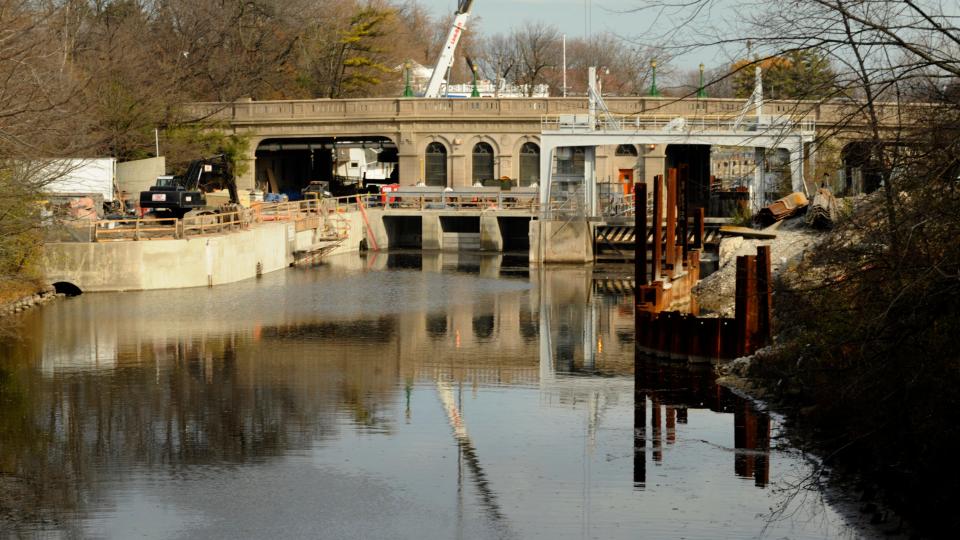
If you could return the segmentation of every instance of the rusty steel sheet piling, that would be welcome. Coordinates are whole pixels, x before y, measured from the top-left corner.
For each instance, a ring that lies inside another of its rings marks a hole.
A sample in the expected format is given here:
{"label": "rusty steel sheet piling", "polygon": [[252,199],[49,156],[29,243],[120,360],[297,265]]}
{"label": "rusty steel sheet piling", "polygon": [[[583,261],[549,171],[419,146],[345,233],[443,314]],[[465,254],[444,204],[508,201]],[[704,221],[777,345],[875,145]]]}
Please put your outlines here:
{"label": "rusty steel sheet piling", "polygon": [[651,278],[653,282],[659,281],[661,273],[662,256],[663,228],[663,175],[656,175],[654,181],[653,206],[652,210],[653,228],[653,240],[652,267]]}
{"label": "rusty steel sheet piling", "polygon": [[690,175],[689,164],[684,163],[680,165],[677,177],[677,195],[679,232],[679,236],[682,246],[682,257],[685,259],[689,249],[689,246],[686,240],[688,231],[688,184]]}
{"label": "rusty steel sheet piling", "polygon": [[649,284],[647,262],[647,187],[645,182],[641,182],[636,187],[635,198],[635,281],[637,286],[645,286]]}
{"label": "rusty steel sheet piling", "polygon": [[702,207],[696,207],[693,212],[694,221],[693,228],[694,236],[693,249],[698,250],[702,250],[704,246],[705,226],[705,209]]}
{"label": "rusty steel sheet piling", "polygon": [[665,241],[666,245],[666,269],[670,271],[670,276],[674,278],[677,274],[676,256],[677,252],[676,248],[677,242],[676,234],[677,230],[677,170],[673,168],[668,170],[667,181],[666,222],[666,237]]}
{"label": "rusty steel sheet piling", "polygon": [[756,258],[752,256],[742,256],[737,258],[736,267],[735,317],[737,329],[738,356],[746,356],[751,347],[758,317],[757,308],[756,285]]}
{"label": "rusty steel sheet piling", "polygon": [[757,311],[758,315],[756,336],[764,346],[772,334],[772,283],[771,250],[770,246],[758,246],[756,258],[756,275]]}
{"label": "rusty steel sheet piling", "polygon": [[[674,311],[655,311],[661,290],[657,285],[639,288],[635,321],[635,336],[637,350],[644,354],[662,358],[692,362],[713,362],[721,360],[729,360],[749,355],[770,342],[772,311],[772,289],[770,251],[769,246],[760,246],[757,256],[742,256],[737,258],[737,283],[735,317],[731,318],[700,317],[693,314]],[[698,260],[699,251],[691,249],[688,264],[692,264]]]}

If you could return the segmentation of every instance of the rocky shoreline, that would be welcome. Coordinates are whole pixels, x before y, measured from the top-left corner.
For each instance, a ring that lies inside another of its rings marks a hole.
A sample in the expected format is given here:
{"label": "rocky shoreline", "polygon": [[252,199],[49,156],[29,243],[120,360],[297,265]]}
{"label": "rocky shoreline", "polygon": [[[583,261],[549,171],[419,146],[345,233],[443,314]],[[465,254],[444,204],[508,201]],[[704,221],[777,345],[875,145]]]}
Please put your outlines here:
{"label": "rocky shoreline", "polygon": [[[880,536],[898,539],[915,538],[917,533],[904,519],[902,514],[887,501],[878,479],[863,475],[842,463],[838,464],[824,457],[825,449],[817,440],[815,429],[805,420],[812,409],[803,401],[804,389],[795,381],[787,379],[771,380],[757,369],[786,352],[775,335],[774,343],[757,351],[752,355],[714,365],[718,384],[755,403],[761,408],[778,414],[786,421],[786,435],[797,448],[801,448],[821,463],[822,482],[818,485],[828,497],[838,503],[848,522],[866,536]],[[724,239],[721,245],[719,270],[702,280],[694,289],[699,305],[708,315],[733,316],[735,302],[735,260],[738,255],[753,255],[758,245],[770,245],[773,256],[773,276],[778,279],[795,273],[808,252],[817,249],[825,237],[822,233],[807,229],[801,217],[783,221],[767,230],[778,232],[775,240],[751,240],[734,237]]]}
{"label": "rocky shoreline", "polygon": [[53,286],[49,286],[35,293],[7,303],[0,306],[0,318],[3,318],[26,311],[35,307],[48,303],[65,296],[63,293],[57,293]]}
{"label": "rocky shoreline", "polygon": [[750,356],[715,365],[714,369],[717,376],[717,384],[725,387],[764,410],[777,414],[785,420],[786,434],[792,445],[815,457],[820,468],[815,486],[822,491],[826,498],[832,501],[850,525],[865,537],[881,537],[896,540],[910,540],[921,537],[899,510],[887,500],[878,479],[870,477],[841,464],[828,463],[824,456],[824,447],[817,442],[816,436],[809,425],[803,425],[804,410],[798,406],[796,399],[800,391],[791,388],[787,381],[781,381],[777,387],[771,387],[770,382],[754,376],[751,372],[754,362],[763,362],[765,356],[776,354],[776,347],[767,347]]}

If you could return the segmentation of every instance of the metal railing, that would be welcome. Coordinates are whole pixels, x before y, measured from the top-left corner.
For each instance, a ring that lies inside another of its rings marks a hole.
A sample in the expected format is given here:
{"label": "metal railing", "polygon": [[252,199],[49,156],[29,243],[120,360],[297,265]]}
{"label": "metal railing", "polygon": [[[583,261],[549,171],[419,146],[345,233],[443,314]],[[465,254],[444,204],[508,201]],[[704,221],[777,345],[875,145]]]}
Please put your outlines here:
{"label": "metal railing", "polygon": [[364,203],[369,207],[382,208],[385,213],[396,210],[443,210],[466,211],[502,210],[520,211],[534,214],[540,211],[539,195],[536,190],[513,191],[493,190],[469,190],[461,189],[453,191],[418,191],[414,189],[408,189],[395,192],[385,193],[375,196],[369,196]]}
{"label": "metal railing", "polygon": [[589,131],[593,129],[616,131],[708,132],[734,132],[783,131],[798,130],[804,133],[812,133],[816,131],[816,121],[807,117],[780,116],[766,115],[764,123],[758,124],[755,118],[748,118],[737,128],[735,115],[696,115],[690,116],[668,115],[613,115],[609,118],[597,116],[593,128],[584,115],[546,115],[541,117],[541,127],[543,131]]}
{"label": "metal railing", "polygon": [[[553,201],[545,208],[540,205],[538,192],[534,189],[513,191],[491,190],[469,190],[441,191],[408,189],[390,193],[357,195],[340,197],[312,198],[299,201],[278,203],[260,203],[248,208],[177,218],[144,218],[62,221],[49,223],[47,237],[50,242],[95,242],[182,239],[244,231],[257,224],[276,222],[301,223],[304,227],[324,229],[327,239],[345,239],[350,235],[351,223],[346,214],[360,210],[360,206],[389,213],[396,211],[461,211],[466,212],[511,211],[536,216],[583,215],[584,211],[581,189],[574,193],[565,193],[566,197]],[[612,211],[616,215],[626,215],[633,203],[625,197]]]}
{"label": "metal railing", "polygon": [[330,237],[344,239],[349,232],[349,223],[342,217],[343,213],[357,209],[355,198],[341,198],[335,199],[312,199],[290,202],[257,204],[249,208],[179,218],[142,218],[78,221],[62,221],[50,225],[53,234],[47,235],[57,241],[80,242],[93,242],[127,240],[168,239],[179,239],[216,234],[225,234],[249,229],[251,225],[270,222],[295,222],[311,218],[318,218],[317,224],[325,229]]}

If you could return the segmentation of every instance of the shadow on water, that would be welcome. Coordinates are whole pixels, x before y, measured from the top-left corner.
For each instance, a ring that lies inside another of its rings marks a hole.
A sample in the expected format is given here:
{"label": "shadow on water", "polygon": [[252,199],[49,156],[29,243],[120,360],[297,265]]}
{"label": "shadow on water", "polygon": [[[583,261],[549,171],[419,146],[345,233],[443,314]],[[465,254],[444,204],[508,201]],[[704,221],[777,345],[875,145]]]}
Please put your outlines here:
{"label": "shadow on water", "polygon": [[[793,458],[770,451],[771,418],[716,384],[711,371],[634,359],[632,296],[607,279],[601,286],[588,268],[563,268],[531,272],[522,258],[501,255],[392,253],[343,258],[216,289],[82,295],[22,316],[23,339],[0,344],[0,534],[56,533],[71,536],[129,536],[123,516],[137,516],[141,529],[162,536],[319,536],[330,530],[370,537],[634,536],[641,528],[654,537],[709,537],[720,525],[730,537],[755,536],[762,526],[754,517],[771,506],[769,484]],[[822,530],[801,527],[785,533],[796,538],[823,537]],[[699,500],[695,513],[676,513],[692,496]],[[280,523],[264,510],[283,511]],[[679,519],[689,525],[681,535],[675,528]]]}

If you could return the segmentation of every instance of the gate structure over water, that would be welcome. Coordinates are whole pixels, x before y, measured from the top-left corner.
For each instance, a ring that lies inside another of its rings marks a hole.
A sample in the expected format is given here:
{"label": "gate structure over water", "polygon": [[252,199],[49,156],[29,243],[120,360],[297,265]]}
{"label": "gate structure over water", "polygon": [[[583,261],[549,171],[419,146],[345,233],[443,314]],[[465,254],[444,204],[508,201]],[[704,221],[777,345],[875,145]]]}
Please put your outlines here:
{"label": "gate structure over water", "polygon": [[[541,118],[541,187],[540,196],[541,208],[567,215],[574,214],[596,219],[605,215],[600,201],[596,166],[597,148],[603,146],[644,145],[650,148],[672,145],[691,145],[753,147],[760,163],[765,149],[782,149],[789,153],[792,190],[805,192],[804,171],[805,145],[815,141],[816,123],[811,119],[786,115],[764,115],[762,98],[756,97],[750,100],[739,115],[652,116],[647,114],[617,115],[610,113],[597,90],[595,68],[590,68],[589,113],[547,116]],[[755,211],[766,204],[762,168],[758,166],[749,186],[751,201]],[[583,171],[567,171],[555,166],[558,156],[582,152]],[[754,113],[751,117],[746,116],[751,108]],[[653,178],[645,178],[649,185]]]}

